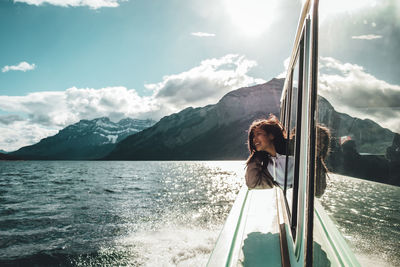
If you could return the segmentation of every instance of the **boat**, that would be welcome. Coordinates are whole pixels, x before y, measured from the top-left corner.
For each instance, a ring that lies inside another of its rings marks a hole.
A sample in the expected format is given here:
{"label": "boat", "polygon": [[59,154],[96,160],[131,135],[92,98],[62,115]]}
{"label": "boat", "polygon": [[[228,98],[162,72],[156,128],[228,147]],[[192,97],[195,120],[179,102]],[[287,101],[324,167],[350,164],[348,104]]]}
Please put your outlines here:
{"label": "boat", "polygon": [[210,257],[207,266],[318,266],[360,266],[359,262],[341,234],[323,208],[316,195],[321,182],[318,160],[318,149],[319,143],[317,110],[318,92],[318,38],[319,0],[310,0],[303,3],[291,56],[281,98],[280,119],[292,141],[291,155],[286,155],[293,157],[295,163],[293,188],[275,186],[271,189],[249,189],[244,185],[238,194]]}

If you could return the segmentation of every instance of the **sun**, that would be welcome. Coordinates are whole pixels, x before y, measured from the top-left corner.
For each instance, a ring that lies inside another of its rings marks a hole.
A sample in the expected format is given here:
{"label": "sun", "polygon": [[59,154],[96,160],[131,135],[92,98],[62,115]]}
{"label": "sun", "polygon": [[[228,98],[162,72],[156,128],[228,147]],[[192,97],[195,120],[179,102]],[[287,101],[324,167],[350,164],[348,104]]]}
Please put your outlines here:
{"label": "sun", "polygon": [[276,10],[277,0],[268,0],[270,1],[262,0],[225,0],[224,3],[225,9],[232,21],[234,28],[241,33],[251,37],[258,37],[268,29],[272,22],[274,18],[274,14]]}

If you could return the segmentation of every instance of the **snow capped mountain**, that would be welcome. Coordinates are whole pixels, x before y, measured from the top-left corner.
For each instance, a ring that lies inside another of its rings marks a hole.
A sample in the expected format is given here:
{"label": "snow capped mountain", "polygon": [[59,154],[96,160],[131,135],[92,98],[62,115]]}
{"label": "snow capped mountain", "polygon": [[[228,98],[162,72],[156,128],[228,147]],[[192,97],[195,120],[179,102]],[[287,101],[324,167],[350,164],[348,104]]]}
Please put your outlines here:
{"label": "snow capped mountain", "polygon": [[108,117],[104,117],[91,120],[82,120],[59,131],[56,135],[42,139],[39,143],[29,146],[24,147],[11,154],[27,159],[96,159],[104,156],[113,149],[116,144],[128,136],[139,132],[157,123],[152,120],[142,120],[127,118],[123,119],[118,122],[112,122]]}
{"label": "snow capped mountain", "polygon": [[97,119],[89,120],[82,120],[75,124],[69,126],[60,131],[58,134],[65,135],[70,139],[77,139],[91,137],[89,138],[93,140],[86,140],[91,143],[96,144],[114,144],[118,142],[126,137],[130,135],[141,131],[155,124],[155,121],[151,120],[142,120],[127,118],[123,119],[116,123],[111,121],[106,117],[102,117]]}

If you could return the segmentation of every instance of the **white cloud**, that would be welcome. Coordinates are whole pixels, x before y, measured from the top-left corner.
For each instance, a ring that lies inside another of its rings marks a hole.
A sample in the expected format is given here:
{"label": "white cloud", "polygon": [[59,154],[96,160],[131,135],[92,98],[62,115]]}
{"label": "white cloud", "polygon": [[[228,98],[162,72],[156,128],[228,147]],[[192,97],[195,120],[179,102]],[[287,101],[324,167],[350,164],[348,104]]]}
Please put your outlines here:
{"label": "white cloud", "polygon": [[24,72],[35,69],[36,67],[36,65],[34,64],[29,64],[28,62],[22,61],[24,62],[21,62],[17,65],[9,66],[7,65],[2,68],[2,72],[7,72],[11,70],[16,71],[22,71]]}
{"label": "white cloud", "polygon": [[[197,66],[182,73],[165,76],[161,82],[152,84],[146,84],[145,87],[153,91],[151,96],[140,96],[135,90],[124,87],[107,87],[98,89],[90,88],[78,88],[74,87],[61,91],[36,92],[23,96],[0,96],[0,110],[6,111],[12,115],[0,116],[0,149],[11,150],[37,142],[42,138],[55,133],[59,130],[82,119],[91,119],[106,116],[115,122],[125,117],[161,119],[161,117],[191,106],[197,107],[215,103],[228,92],[234,89],[264,82],[264,80],[254,78],[248,75],[250,69],[256,66],[256,62],[239,55],[227,55],[223,57],[204,60]],[[11,113],[18,113],[18,116]]]}
{"label": "white cloud", "polygon": [[[354,0],[350,1],[346,0],[327,0],[319,2],[319,6],[320,20],[322,25],[325,20],[329,18],[329,17],[337,19],[336,15],[341,14],[346,14],[353,15],[362,11],[368,9],[376,8],[385,4],[385,2],[391,2],[389,1],[363,0]],[[362,24],[368,24],[368,20],[364,19]]]}
{"label": "white cloud", "polygon": [[201,32],[192,32],[191,35],[199,37],[215,37],[215,34],[211,33]]}
{"label": "white cloud", "polygon": [[277,76],[276,78],[286,78],[287,72],[290,62],[290,57],[288,57],[284,60],[283,64],[284,68],[284,71]]}
{"label": "white cloud", "polygon": [[0,148],[4,150],[9,152],[14,151],[23,146],[30,145],[38,142],[42,139],[46,137],[54,135],[58,132],[57,128],[46,127],[38,124],[34,124],[27,121],[17,121],[12,124],[12,128],[8,125],[4,125],[0,123],[0,132],[2,133],[0,139]]}
{"label": "white cloud", "polygon": [[92,9],[98,9],[104,7],[117,7],[119,6],[119,2],[122,2],[122,0],[14,0],[15,4],[17,2],[25,3],[38,6],[44,4],[49,4],[57,6],[66,7],[70,7],[87,6]]}
{"label": "white cloud", "polygon": [[149,89],[154,90],[154,96],[158,103],[162,104],[166,114],[177,111],[190,106],[197,107],[215,103],[224,95],[230,91],[237,88],[265,82],[264,80],[255,78],[248,76],[249,70],[258,64],[255,61],[249,60],[242,56],[230,54],[218,59],[215,58],[202,61],[200,65],[180,74],[176,74],[163,77],[163,81],[155,84],[150,84],[144,85]]}
{"label": "white cloud", "polygon": [[320,66],[319,85],[319,93],[326,98],[337,110],[362,119],[369,118],[384,127],[400,133],[400,85],[395,85],[379,79],[366,72],[363,67],[355,64],[347,63],[343,63],[333,58],[327,57],[322,57],[319,62]]}
{"label": "white cloud", "polygon": [[1,115],[0,118],[0,124],[2,124],[6,125],[11,124],[17,121],[23,121],[24,119],[17,115],[13,114],[9,115]]}
{"label": "white cloud", "polygon": [[64,91],[54,92],[41,92],[31,93],[25,96],[0,96],[0,109],[10,112],[22,112],[27,114],[30,122],[48,126],[55,126],[64,127],[81,119],[92,119],[104,116],[109,116],[114,120],[118,120],[124,117],[139,117],[144,113],[152,111],[152,104],[153,100],[149,97],[140,97],[134,89],[129,90],[124,87],[110,87],[98,89],[86,88],[80,89],[73,87]]}
{"label": "white cloud", "polygon": [[0,110],[5,110],[9,112],[16,112],[25,114],[24,118],[14,115],[0,116],[0,148],[8,151],[15,150],[19,147],[35,143],[47,136],[55,134],[59,130],[82,119],[91,119],[106,116],[115,121],[117,121],[125,117],[142,118],[148,118],[151,111],[158,108],[150,97],[140,97],[134,89],[129,90],[124,87],[110,87],[98,89],[86,88],[78,89],[75,86],[64,91],[52,92],[41,92],[31,93],[25,96],[0,96]]}
{"label": "white cloud", "polygon": [[352,36],[352,39],[370,40],[379,39],[383,37],[380,35],[368,34],[370,35],[368,35]]}

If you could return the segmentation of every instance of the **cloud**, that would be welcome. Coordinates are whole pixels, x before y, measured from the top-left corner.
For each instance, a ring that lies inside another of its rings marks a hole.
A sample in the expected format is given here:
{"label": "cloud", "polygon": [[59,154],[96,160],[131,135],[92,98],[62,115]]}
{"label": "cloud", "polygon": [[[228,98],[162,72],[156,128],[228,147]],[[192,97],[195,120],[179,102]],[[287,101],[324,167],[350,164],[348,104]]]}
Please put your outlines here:
{"label": "cloud", "polygon": [[379,39],[383,37],[380,35],[368,34],[370,35],[368,35],[352,36],[352,39],[370,40]]}
{"label": "cloud", "polygon": [[198,32],[192,32],[191,35],[199,37],[215,37],[216,35],[212,33]]}
{"label": "cloud", "polygon": [[234,89],[264,82],[264,80],[251,77],[248,73],[257,63],[238,55],[227,55],[223,57],[204,60],[197,66],[185,72],[165,76],[160,83],[148,84],[144,86],[152,91],[151,96],[140,96],[135,90],[124,87],[107,87],[98,89],[90,88],[80,88],[72,87],[62,91],[35,92],[24,96],[0,96],[0,109],[12,113],[24,114],[24,116],[10,115],[0,116],[0,149],[9,150],[14,150],[22,146],[30,145],[51,134],[55,134],[59,130],[82,119],[92,119],[105,116],[114,121],[127,117],[143,119],[150,118],[157,120],[162,117],[190,106],[197,107],[215,103],[224,95]]}
{"label": "cloud", "polygon": [[28,4],[30,5],[34,5],[39,6],[43,4],[49,4],[57,6],[66,7],[72,7],[87,6],[92,9],[98,9],[104,7],[117,7],[119,6],[119,2],[122,2],[122,0],[14,0],[15,3],[19,2]]}
{"label": "cloud", "polygon": [[21,112],[26,113],[30,122],[51,127],[64,127],[81,119],[92,119],[100,117],[113,115],[111,119],[118,120],[124,117],[140,117],[141,114],[150,112],[152,109],[152,100],[148,97],[140,97],[134,89],[129,90],[124,87],[108,87],[99,89],[87,88],[80,88],[73,87],[64,91],[54,92],[41,92],[31,93],[25,96],[0,96],[0,109],[10,112]]}
{"label": "cloud", "polygon": [[99,89],[87,88],[79,88],[73,87],[64,91],[54,92],[41,92],[31,93],[25,96],[0,96],[0,109],[10,112],[16,112],[26,114],[25,118],[15,115],[0,116],[0,148],[8,151],[15,150],[21,147],[35,143],[47,136],[56,134],[61,129],[82,119],[92,119],[105,116],[110,117],[113,121],[117,121],[125,117],[142,118],[148,118],[151,111],[157,108],[154,104],[150,97],[140,97],[133,88],[130,90],[124,87],[108,87]]}
{"label": "cloud", "polygon": [[290,62],[290,57],[288,57],[284,60],[283,64],[284,68],[284,71],[282,73],[278,74],[279,75],[275,78],[286,78],[287,72]]}
{"label": "cloud", "polygon": [[24,61],[22,63],[21,61],[18,65],[10,66],[7,65],[2,68],[2,72],[7,72],[11,70],[18,71],[22,71],[24,72],[35,69],[36,67],[36,65],[34,64],[30,64]]}
{"label": "cloud", "polygon": [[55,135],[59,129],[45,127],[41,125],[37,124],[33,124],[28,121],[16,121],[12,124],[12,128],[8,125],[4,125],[0,124],[0,130],[1,134],[0,141],[0,148],[4,150],[9,152],[14,151],[23,146],[30,145],[38,142],[42,139],[49,136]]}
{"label": "cloud", "polygon": [[258,64],[255,61],[249,60],[242,56],[230,54],[220,58],[207,59],[201,62],[200,65],[182,73],[163,77],[163,81],[155,84],[146,84],[145,87],[154,91],[154,97],[163,107],[164,113],[169,113],[177,111],[190,106],[196,107],[216,103],[220,98],[231,90],[246,86],[257,84],[265,82],[264,80],[251,77],[248,74],[249,70]]}
{"label": "cloud", "polygon": [[326,97],[337,110],[362,119],[369,118],[384,127],[400,133],[400,85],[395,85],[379,79],[365,71],[363,67],[355,64],[347,63],[343,63],[331,57],[322,57],[319,62],[320,66],[319,92],[322,96]]}
{"label": "cloud", "polygon": [[0,124],[8,125],[18,121],[23,121],[24,119],[17,115],[12,114],[10,115],[4,115],[0,116]]}
{"label": "cloud", "polygon": [[[375,8],[379,5],[385,1],[367,0],[355,0],[351,1],[343,0],[327,0],[322,3],[319,8],[320,12],[321,21],[328,17],[338,14],[345,13],[350,14],[354,14],[366,9],[371,8]],[[367,20],[364,20],[364,23],[367,24]]]}

